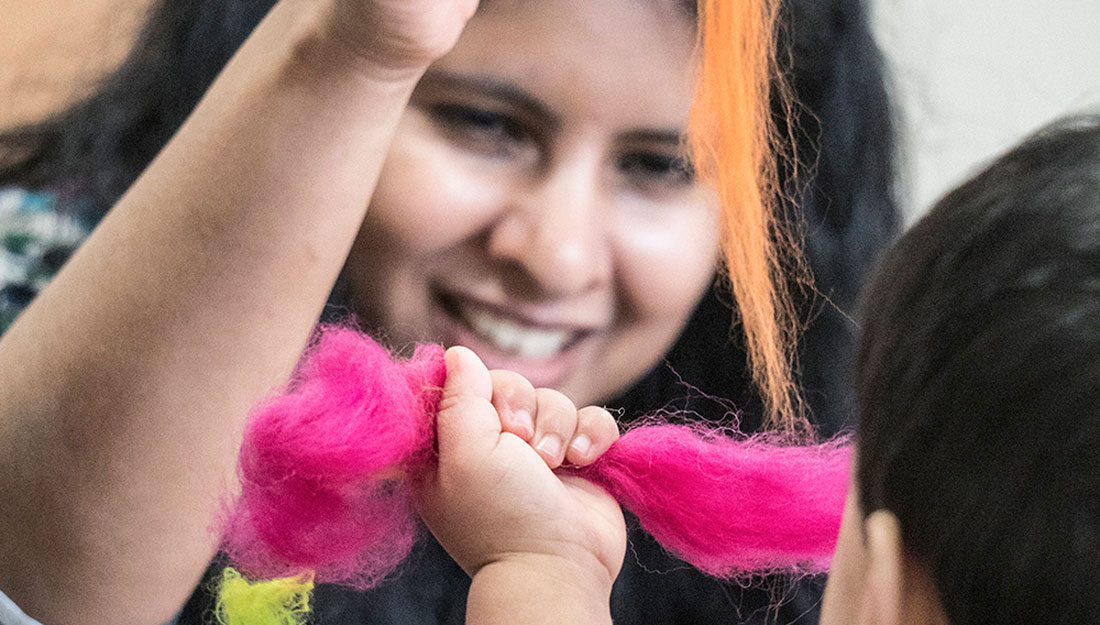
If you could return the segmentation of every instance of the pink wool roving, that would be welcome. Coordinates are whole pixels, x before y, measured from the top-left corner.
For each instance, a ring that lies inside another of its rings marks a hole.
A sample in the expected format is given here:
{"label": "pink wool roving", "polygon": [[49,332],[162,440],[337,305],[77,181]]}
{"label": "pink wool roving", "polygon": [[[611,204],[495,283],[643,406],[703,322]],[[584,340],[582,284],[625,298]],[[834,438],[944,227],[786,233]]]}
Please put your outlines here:
{"label": "pink wool roving", "polygon": [[371,587],[405,558],[415,539],[416,523],[403,473],[424,470],[434,459],[435,417],[445,376],[442,347],[421,345],[409,362],[394,361],[389,352],[368,337],[347,328],[332,327],[321,330],[285,392],[259,406],[246,429],[239,460],[242,491],[227,519],[223,547],[232,560],[248,575],[266,579],[297,574],[306,569],[316,571],[316,581],[341,583],[361,588]]}
{"label": "pink wool roving", "polygon": [[839,444],[784,446],[768,442],[766,438],[734,439],[724,433],[677,425],[647,425],[627,431],[603,456],[590,466],[577,470],[578,474],[599,485],[638,517],[643,528],[668,550],[707,573],[718,577],[743,577],[770,572],[826,572],[834,550],[846,493],[850,448]]}
{"label": "pink wool roving", "polygon": [[[323,328],[285,393],[261,404],[247,427],[240,457],[242,492],[225,521],[224,548],[232,560],[251,577],[274,578],[313,569],[317,580],[365,588],[374,585],[406,556],[416,536],[416,521],[405,479],[431,469],[435,459],[435,417],[445,373],[441,347],[421,346],[410,361],[398,361],[369,337],[347,328]],[[713,576],[738,577],[781,571],[798,573],[826,571],[834,548],[846,492],[850,448],[840,443],[803,446],[776,444],[763,437],[735,438],[724,432],[687,426],[645,425],[626,432],[594,465],[570,470],[607,489],[668,550]]]}

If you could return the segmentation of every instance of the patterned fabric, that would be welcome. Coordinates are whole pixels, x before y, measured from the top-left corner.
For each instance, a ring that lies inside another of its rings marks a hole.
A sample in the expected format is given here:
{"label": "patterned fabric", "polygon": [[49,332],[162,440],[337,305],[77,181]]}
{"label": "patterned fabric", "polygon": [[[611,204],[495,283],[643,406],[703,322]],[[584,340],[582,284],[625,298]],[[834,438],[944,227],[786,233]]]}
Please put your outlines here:
{"label": "patterned fabric", "polygon": [[0,333],[4,332],[21,312],[52,278],[91,231],[91,225],[82,221],[77,203],[63,200],[63,194],[30,191],[11,187],[0,189]]}

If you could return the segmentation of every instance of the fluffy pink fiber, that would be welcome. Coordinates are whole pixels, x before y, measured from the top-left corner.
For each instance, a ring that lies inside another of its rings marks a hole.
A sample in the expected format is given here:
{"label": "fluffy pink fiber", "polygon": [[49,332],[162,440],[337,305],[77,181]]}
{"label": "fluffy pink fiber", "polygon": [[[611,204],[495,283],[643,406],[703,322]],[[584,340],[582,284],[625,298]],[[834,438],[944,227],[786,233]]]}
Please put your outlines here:
{"label": "fluffy pink fiber", "polygon": [[646,425],[627,431],[597,462],[576,472],[602,487],[639,518],[641,525],[665,548],[705,572],[720,577],[742,577],[771,572],[810,573],[828,570],[837,537],[846,493],[850,448],[837,444],[806,446],[777,445],[764,437],[734,439],[721,432],[676,425]]}
{"label": "fluffy pink fiber", "polygon": [[[252,576],[268,578],[314,569],[317,580],[365,588],[376,584],[406,556],[416,536],[416,523],[404,477],[430,469],[434,461],[434,420],[445,370],[440,347],[420,347],[411,361],[398,361],[370,338],[348,329],[325,328],[284,393],[260,406],[247,428],[241,454],[242,494],[227,519],[224,547],[235,564]],[[850,449],[842,444],[803,446],[777,444],[765,438],[732,438],[725,433],[684,426],[648,425],[629,430],[596,464],[575,471],[612,493],[665,548],[706,572],[723,577],[743,577],[772,572],[808,573],[826,570],[835,544],[846,490]]]}
{"label": "fluffy pink fiber", "polygon": [[429,468],[434,457],[435,417],[445,375],[442,347],[422,345],[409,362],[394,361],[388,351],[357,331],[334,327],[321,331],[285,392],[258,407],[247,427],[239,459],[242,490],[225,527],[223,548],[240,569],[255,577],[272,578],[314,570],[318,581],[342,583],[361,588],[373,586],[406,556],[416,537],[416,523],[403,474]]}

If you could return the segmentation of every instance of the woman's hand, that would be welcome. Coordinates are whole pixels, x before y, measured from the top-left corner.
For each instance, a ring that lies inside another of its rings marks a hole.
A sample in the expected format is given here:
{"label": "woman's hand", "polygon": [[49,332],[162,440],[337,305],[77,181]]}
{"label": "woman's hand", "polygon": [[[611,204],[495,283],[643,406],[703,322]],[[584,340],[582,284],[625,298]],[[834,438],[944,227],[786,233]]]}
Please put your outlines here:
{"label": "woman's hand", "polygon": [[575,609],[580,620],[595,614],[605,621],[611,585],[620,570],[625,551],[625,526],[620,507],[605,491],[577,477],[556,475],[552,470],[564,462],[584,466],[599,457],[618,436],[617,426],[607,411],[593,406],[578,410],[563,394],[547,389],[536,389],[520,375],[502,371],[489,372],[471,351],[458,347],[447,351],[447,380],[438,420],[439,463],[437,472],[417,486],[421,515],[441,543],[474,580],[468,604],[469,622],[539,622],[539,616],[559,618]]}
{"label": "woman's hand", "polygon": [[466,23],[478,7],[478,0],[335,0],[330,26],[335,37],[349,47],[351,51],[375,66],[400,73],[422,71],[429,64],[446,53],[453,47]]}

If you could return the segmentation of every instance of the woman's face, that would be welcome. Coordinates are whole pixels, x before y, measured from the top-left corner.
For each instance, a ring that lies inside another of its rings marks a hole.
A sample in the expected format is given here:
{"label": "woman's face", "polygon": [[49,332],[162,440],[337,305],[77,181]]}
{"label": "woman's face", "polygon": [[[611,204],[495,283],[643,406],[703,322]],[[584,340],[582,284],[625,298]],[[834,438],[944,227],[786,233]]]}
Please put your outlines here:
{"label": "woman's face", "polygon": [[453,51],[432,66],[419,85],[397,131],[364,225],[344,273],[354,311],[392,342],[429,341],[470,346],[490,367],[516,370],[538,386],[559,388],[583,405],[609,399],[643,375],[671,345],[712,278],[718,248],[717,211],[711,196],[695,185],[678,158],[692,96],[694,21],[678,11],[673,0],[486,0]]}

